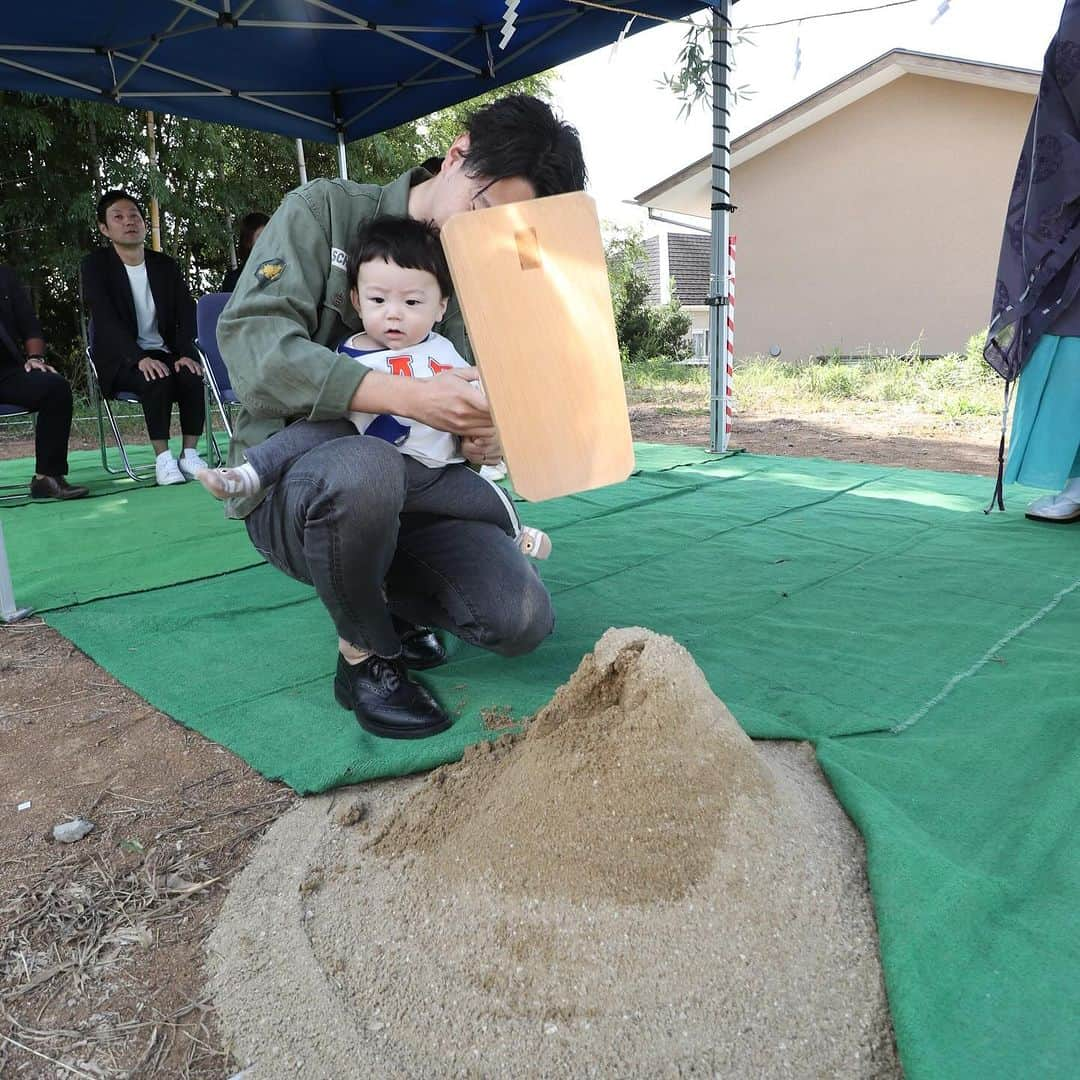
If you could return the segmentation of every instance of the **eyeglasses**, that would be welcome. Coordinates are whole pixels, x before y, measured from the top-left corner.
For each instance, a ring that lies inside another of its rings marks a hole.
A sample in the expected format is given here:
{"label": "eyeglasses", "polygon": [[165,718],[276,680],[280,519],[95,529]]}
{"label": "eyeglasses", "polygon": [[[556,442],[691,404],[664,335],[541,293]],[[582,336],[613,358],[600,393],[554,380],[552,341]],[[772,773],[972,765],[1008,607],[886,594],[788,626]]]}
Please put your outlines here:
{"label": "eyeglasses", "polygon": [[[491,187],[498,182],[498,178],[491,180],[474,194],[470,201],[470,210],[474,210],[478,209],[477,205],[477,201]],[[480,208],[489,208],[491,203],[482,204]]]}

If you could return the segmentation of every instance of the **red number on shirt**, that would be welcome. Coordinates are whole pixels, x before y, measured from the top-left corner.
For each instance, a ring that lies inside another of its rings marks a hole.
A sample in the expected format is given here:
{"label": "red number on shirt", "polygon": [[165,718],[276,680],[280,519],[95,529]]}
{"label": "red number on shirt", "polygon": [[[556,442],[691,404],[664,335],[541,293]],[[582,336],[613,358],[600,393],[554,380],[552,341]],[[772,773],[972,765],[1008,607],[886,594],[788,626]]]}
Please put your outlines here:
{"label": "red number on shirt", "polygon": [[392,375],[410,377],[414,376],[412,365],[412,357],[408,355],[389,356],[386,361]]}
{"label": "red number on shirt", "polygon": [[453,365],[449,364],[441,364],[433,358],[429,357],[428,360],[429,365],[432,375],[436,375],[442,372],[452,370]]}

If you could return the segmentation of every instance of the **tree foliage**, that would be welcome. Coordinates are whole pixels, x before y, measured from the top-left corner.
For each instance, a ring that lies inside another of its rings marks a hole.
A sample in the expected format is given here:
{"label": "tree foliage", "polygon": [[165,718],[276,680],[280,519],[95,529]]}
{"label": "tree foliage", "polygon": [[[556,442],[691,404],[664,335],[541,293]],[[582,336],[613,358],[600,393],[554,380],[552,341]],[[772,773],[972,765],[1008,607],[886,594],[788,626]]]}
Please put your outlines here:
{"label": "tree foliage", "polygon": [[605,246],[605,252],[617,335],[622,359],[626,364],[658,358],[673,361],[688,359],[692,351],[689,336],[693,319],[682,309],[673,289],[672,299],[665,305],[654,306],[649,301],[650,285],[647,273],[647,255],[640,231],[631,229],[620,228],[613,230]]}
{"label": "tree foliage", "polygon": [[[178,261],[195,295],[217,288],[230,263],[230,222],[255,209],[271,213],[298,181],[295,140],[277,135],[169,116],[156,115],[157,168],[150,168],[145,112],[95,102],[0,92],[0,143],[6,150],[0,165],[0,261],[11,265],[30,291],[56,362],[77,386],[82,385],[80,307],[77,270],[82,257],[101,242],[93,212],[98,199],[107,189],[126,188],[148,205],[151,194],[160,201],[162,249]],[[441,155],[462,129],[466,114],[487,101],[515,90],[549,97],[551,75],[539,75],[347,146],[348,176],[366,182],[385,183],[432,155]],[[308,141],[304,145],[308,177],[337,176],[337,147]]]}

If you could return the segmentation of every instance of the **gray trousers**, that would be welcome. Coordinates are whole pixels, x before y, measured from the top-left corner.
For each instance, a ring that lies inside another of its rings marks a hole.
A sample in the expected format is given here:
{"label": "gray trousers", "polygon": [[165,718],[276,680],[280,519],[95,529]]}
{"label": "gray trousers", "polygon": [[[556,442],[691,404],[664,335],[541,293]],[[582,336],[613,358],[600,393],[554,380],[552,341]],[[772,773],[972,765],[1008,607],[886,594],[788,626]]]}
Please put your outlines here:
{"label": "gray trousers", "polygon": [[314,586],[343,640],[386,657],[398,656],[401,646],[392,615],[414,624],[439,627],[472,644],[505,655],[525,654],[535,648],[554,628],[552,601],[532,562],[523,555],[512,538],[516,529],[484,518],[507,514],[492,485],[462,464],[433,470],[406,456],[384,440],[359,434],[344,420],[340,437],[323,438],[291,463],[245,522],[253,545],[269,562],[290,576]]}

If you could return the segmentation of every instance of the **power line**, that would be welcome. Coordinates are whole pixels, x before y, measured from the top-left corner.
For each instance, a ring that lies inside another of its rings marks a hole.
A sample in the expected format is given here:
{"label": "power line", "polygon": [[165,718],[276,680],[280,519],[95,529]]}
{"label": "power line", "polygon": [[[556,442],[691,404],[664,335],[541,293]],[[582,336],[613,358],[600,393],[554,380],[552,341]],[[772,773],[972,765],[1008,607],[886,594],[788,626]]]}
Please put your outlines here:
{"label": "power line", "polygon": [[777,22],[744,26],[737,28],[741,30],[752,30],[775,27],[800,22],[858,13],[870,12],[900,6],[906,6],[919,0],[892,0],[892,2],[884,3],[867,7],[815,14],[791,18]]}
{"label": "power line", "polygon": [[[671,18],[615,5],[597,0],[566,0],[569,4],[665,23],[687,25],[701,28],[702,24],[690,18]],[[737,27],[740,30],[751,30],[786,25],[791,23],[858,13],[870,12],[919,2],[919,0],[892,0],[888,2],[865,7],[828,12],[790,18],[776,22]]]}

